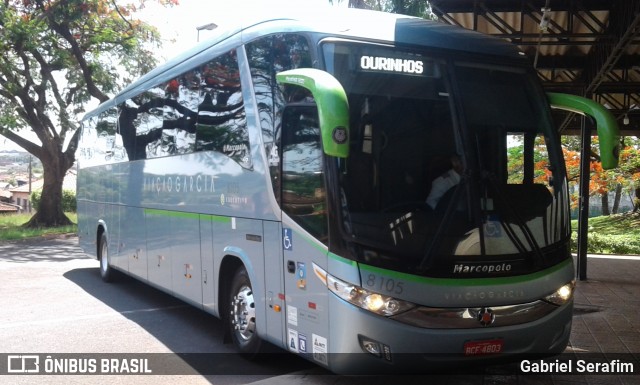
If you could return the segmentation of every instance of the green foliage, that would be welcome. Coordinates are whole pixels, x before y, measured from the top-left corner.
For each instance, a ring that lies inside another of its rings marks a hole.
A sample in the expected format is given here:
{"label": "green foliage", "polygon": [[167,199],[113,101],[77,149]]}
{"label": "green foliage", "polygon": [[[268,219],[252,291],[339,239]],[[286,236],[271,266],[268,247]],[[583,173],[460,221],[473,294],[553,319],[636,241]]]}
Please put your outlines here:
{"label": "green foliage", "polygon": [[384,1],[377,1],[376,3],[382,6],[381,10],[392,13],[403,14],[427,18],[433,18],[430,6],[428,2],[423,0],[388,0]]}
{"label": "green foliage", "polygon": [[[2,102],[14,107],[13,113],[2,118],[15,124],[27,116],[19,113],[21,108],[31,108],[17,97],[26,85],[36,100],[46,96],[52,108],[48,118],[59,118],[59,123],[63,125],[68,114],[81,112],[84,104],[93,97],[102,98],[108,93],[114,92],[155,65],[155,59],[149,47],[159,45],[159,33],[155,28],[134,18],[136,7],[144,6],[144,0],[134,5],[101,0],[69,0],[61,2],[43,2],[35,0],[8,0],[0,4],[0,18],[3,22],[0,28],[0,78],[4,81],[0,89],[5,91]],[[57,84],[61,76],[52,76],[56,73],[63,74],[66,83],[64,87]],[[41,87],[54,91],[50,96],[40,91]],[[24,121],[23,126],[28,127],[30,122]]]}
{"label": "green foliage", "polygon": [[63,190],[62,205],[62,207],[63,211],[68,212],[76,212],[77,210],[77,202],[75,192],[71,190]]}
{"label": "green foliage", "polygon": [[[622,214],[589,218],[589,225],[587,251],[588,253],[603,254],[640,254],[640,214],[632,213]],[[577,252],[577,221],[572,221],[572,251]]]}
{"label": "green foliage", "polygon": [[[74,163],[78,137],[78,119],[90,101],[103,101],[155,65],[157,59],[150,48],[159,45],[159,35],[156,29],[136,18],[135,12],[149,1],[157,2],[163,5],[177,5],[177,0],[138,0],[128,4],[126,0],[73,0],[55,1],[33,0],[5,0],[0,3],[0,134],[19,145],[40,160],[48,160],[44,173],[63,175]],[[65,218],[60,218],[60,197],[56,190],[57,186],[51,184],[44,187],[42,194],[50,198],[40,208],[33,223],[54,225],[65,222]],[[33,130],[40,142],[32,142],[24,135],[16,134],[21,130]]]}
{"label": "green foliage", "polygon": [[30,196],[30,200],[31,206],[34,210],[38,211],[38,209],[40,206],[41,197],[42,193],[42,190],[36,190],[31,192]]}
{"label": "green foliage", "polygon": [[[607,193],[617,191],[629,194],[633,194],[634,190],[640,187],[640,140],[634,137],[626,137],[622,139],[622,147],[620,155],[620,162],[618,168],[611,170],[603,170],[598,159],[599,148],[598,147],[598,138],[592,136],[590,192],[590,196],[600,196]],[[562,143],[570,184],[574,191],[577,191],[577,187],[580,167],[580,138],[576,136],[562,136]]]}
{"label": "green foliage", "polygon": [[[614,236],[610,235],[605,236],[595,233],[588,233],[588,239],[587,252],[595,254],[609,254],[622,255],[633,254],[635,255],[640,254],[640,239],[623,235],[618,235]],[[577,234],[575,231],[572,235],[571,244],[573,252],[577,252]]]}
{"label": "green foliage", "polygon": [[[62,208],[64,212],[77,212],[77,204],[76,195],[74,191],[70,190],[63,190],[62,195]],[[30,198],[31,205],[34,210],[38,211],[41,199],[42,190],[36,190],[31,193]]]}

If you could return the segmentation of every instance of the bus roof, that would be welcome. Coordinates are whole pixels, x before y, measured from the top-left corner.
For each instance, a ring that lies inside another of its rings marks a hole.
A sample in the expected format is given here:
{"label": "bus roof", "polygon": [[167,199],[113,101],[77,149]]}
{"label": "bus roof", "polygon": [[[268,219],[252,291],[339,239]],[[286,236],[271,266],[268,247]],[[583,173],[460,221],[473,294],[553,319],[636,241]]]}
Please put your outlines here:
{"label": "bus roof", "polygon": [[172,70],[184,63],[191,62],[205,62],[213,56],[218,45],[230,39],[237,40],[238,44],[256,37],[275,32],[280,27],[282,32],[314,32],[341,38],[358,39],[381,42],[392,42],[397,46],[425,47],[516,59],[525,57],[515,46],[503,40],[476,32],[434,21],[403,15],[359,9],[324,6],[310,7],[280,7],[262,3],[252,3],[251,11],[247,12],[247,7],[239,6],[241,13],[232,15],[216,14],[221,22],[213,20],[220,26],[207,35],[211,37],[152,70],[125,88],[113,98],[87,114],[85,118],[95,116],[106,109],[117,105],[147,89],[169,80],[176,75]]}

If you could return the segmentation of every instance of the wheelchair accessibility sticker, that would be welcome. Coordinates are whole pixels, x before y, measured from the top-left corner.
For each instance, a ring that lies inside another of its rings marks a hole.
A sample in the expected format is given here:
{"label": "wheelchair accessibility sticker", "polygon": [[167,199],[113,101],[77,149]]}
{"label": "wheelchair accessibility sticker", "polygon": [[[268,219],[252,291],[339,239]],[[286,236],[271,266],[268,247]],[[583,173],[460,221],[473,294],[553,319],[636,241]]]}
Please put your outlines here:
{"label": "wheelchair accessibility sticker", "polygon": [[498,217],[494,216],[489,216],[484,224],[484,230],[485,236],[494,238],[498,238],[502,237],[501,224]]}
{"label": "wheelchair accessibility sticker", "polygon": [[292,250],[292,229],[288,228],[283,228],[283,246],[284,250],[288,250],[288,251]]}

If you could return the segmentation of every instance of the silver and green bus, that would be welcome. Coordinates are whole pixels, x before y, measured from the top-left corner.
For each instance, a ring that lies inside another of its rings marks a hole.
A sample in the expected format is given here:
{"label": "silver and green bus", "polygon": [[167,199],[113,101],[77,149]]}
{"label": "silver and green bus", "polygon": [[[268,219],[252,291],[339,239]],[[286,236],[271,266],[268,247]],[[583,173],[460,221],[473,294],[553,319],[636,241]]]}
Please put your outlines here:
{"label": "silver and green bus", "polygon": [[617,161],[617,126],[605,109],[576,95],[545,94],[527,58],[512,44],[467,30],[417,18],[357,10],[258,11],[251,17],[244,8],[240,17],[226,19],[230,26],[213,31],[211,39],[158,67],[85,116],[78,151],[78,229],[81,248],[99,260],[101,278],[109,282],[116,272],[128,274],[222,319],[228,336],[242,354],[254,355],[266,341],[336,372],[412,371],[432,366],[562,352],[568,344],[572,324],[574,265],[570,251],[569,201],[564,161],[550,107],[588,114],[597,120],[603,166],[614,167]]}

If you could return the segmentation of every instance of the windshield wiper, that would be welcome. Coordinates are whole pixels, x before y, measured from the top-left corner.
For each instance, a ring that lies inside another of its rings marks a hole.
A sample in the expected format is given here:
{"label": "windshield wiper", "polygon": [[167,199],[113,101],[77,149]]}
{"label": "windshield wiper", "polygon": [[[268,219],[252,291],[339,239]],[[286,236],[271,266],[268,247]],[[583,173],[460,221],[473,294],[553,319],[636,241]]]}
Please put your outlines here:
{"label": "windshield wiper", "polygon": [[442,220],[439,225],[431,243],[427,243],[423,257],[418,266],[418,271],[423,272],[427,270],[432,259],[431,257],[434,251],[440,247],[445,230],[449,228],[453,215],[452,215],[459,201],[461,195],[468,182],[468,177],[463,174],[461,181],[454,188],[453,194],[447,205],[446,209],[444,212]]}
{"label": "windshield wiper", "polygon": [[[502,190],[493,175],[485,174],[481,176],[481,181],[488,182],[495,192],[495,198],[500,207],[504,208],[500,221],[505,231],[506,235],[520,254],[528,255],[534,262],[543,262],[545,257],[529,226],[527,225]],[[454,216],[454,212],[459,202],[461,194],[470,182],[470,176],[463,176],[462,180],[455,188],[452,199],[450,200],[435,234],[432,241],[426,245],[424,254],[418,266],[418,270],[423,272],[427,270],[433,259],[432,257],[441,245],[446,231],[449,227]],[[486,253],[485,241],[485,237],[482,218],[486,218],[486,208],[469,207],[469,212],[475,212],[474,216],[479,235],[480,248],[483,255]],[[502,219],[505,216],[513,219],[513,222],[508,222]],[[516,232],[514,226],[520,229],[521,235]],[[477,197],[479,194],[472,194],[471,197]]]}
{"label": "windshield wiper", "polygon": [[[515,225],[519,227],[530,249],[539,259],[533,259],[534,262],[544,262],[545,257],[540,248],[531,230],[522,218],[518,212],[514,209],[512,204],[506,196],[496,180],[495,175],[491,174],[485,177],[484,179],[489,181],[489,183],[493,188],[500,203],[502,203],[506,209],[508,216],[509,217],[514,219]],[[501,219],[501,223],[506,231],[509,238],[519,251],[525,254],[529,254],[526,249],[520,251],[521,249],[518,245],[524,248],[521,239],[514,231],[512,227],[513,223],[508,223]]]}

